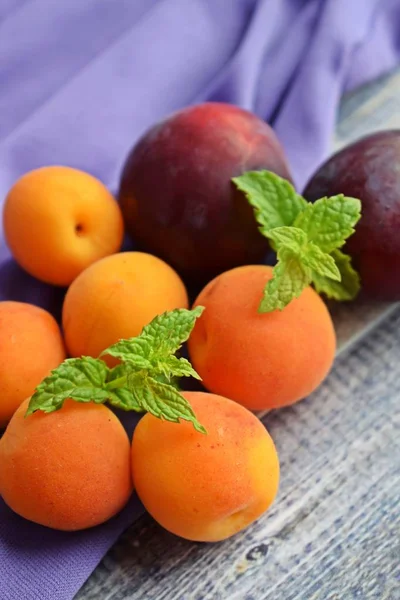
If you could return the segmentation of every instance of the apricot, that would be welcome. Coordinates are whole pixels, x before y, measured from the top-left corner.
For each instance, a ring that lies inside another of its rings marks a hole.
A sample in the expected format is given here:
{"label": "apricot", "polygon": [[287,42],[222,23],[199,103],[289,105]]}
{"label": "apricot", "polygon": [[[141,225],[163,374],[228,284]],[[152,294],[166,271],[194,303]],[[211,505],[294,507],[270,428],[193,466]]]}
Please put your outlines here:
{"label": "apricot", "polygon": [[128,233],[132,235],[140,249],[155,254],[165,260],[183,276],[186,281],[206,282],[220,272],[238,265],[261,262],[268,249],[268,241],[260,233],[252,209],[243,194],[232,183],[232,178],[250,170],[268,169],[289,180],[291,176],[284,150],[271,127],[253,113],[230,104],[214,102],[205,102],[176,111],[150,128],[133,147],[126,159],[121,175],[118,196]]}
{"label": "apricot", "polygon": [[43,309],[27,303],[8,301],[1,301],[0,306],[0,429],[4,428],[20,404],[33,393],[35,388],[50,371],[58,366],[65,359],[65,350],[59,327],[52,315]]}
{"label": "apricot", "polygon": [[270,507],[277,493],[279,482],[279,461],[273,441],[262,423],[248,410],[227,398],[202,392],[187,392],[182,393],[190,403],[198,419],[207,431],[206,435],[197,432],[190,423],[181,421],[179,424],[163,421],[147,413],[141,420],[134,431],[132,446],[132,471],[136,491],[147,510],[159,524],[174,534],[193,541],[216,542],[232,536],[252,523]]}
{"label": "apricot", "polygon": [[62,319],[67,349],[71,356],[87,355],[96,357],[105,349],[120,339],[138,336],[144,327],[158,314],[177,308],[188,308],[188,296],[183,282],[173,269],[162,260],[149,254],[138,252],[124,252],[102,259],[81,273],[69,288],[63,304]]}
{"label": "apricot", "polygon": [[261,314],[258,310],[264,287],[272,275],[272,267],[261,265],[251,265],[233,269],[218,276],[201,291],[194,304],[204,306],[205,310],[196,323],[188,342],[189,354],[194,367],[200,375],[206,388],[212,392],[226,396],[252,410],[270,409],[292,404],[308,395],[318,387],[328,373],[333,363],[336,346],[335,332],[330,315],[323,301],[311,287],[306,288],[301,295],[281,311]]}
{"label": "apricot", "polygon": [[5,240],[18,264],[31,275],[44,282],[61,286],[68,286],[82,270],[100,258],[115,253],[121,248],[124,230],[121,212],[116,201],[103,183],[86,172],[63,166],[47,166],[27,173],[18,180],[9,191],[4,204],[3,217]]}
{"label": "apricot", "polygon": [[122,425],[112,411],[105,406],[92,403],[82,404],[68,400],[59,411],[48,414],[39,411],[25,418],[29,400],[25,400],[12,418],[0,442],[0,494],[5,502],[14,512],[31,521],[55,529],[70,531],[89,528],[104,522],[118,513],[127,502],[133,490],[130,463],[130,446],[129,439]]}

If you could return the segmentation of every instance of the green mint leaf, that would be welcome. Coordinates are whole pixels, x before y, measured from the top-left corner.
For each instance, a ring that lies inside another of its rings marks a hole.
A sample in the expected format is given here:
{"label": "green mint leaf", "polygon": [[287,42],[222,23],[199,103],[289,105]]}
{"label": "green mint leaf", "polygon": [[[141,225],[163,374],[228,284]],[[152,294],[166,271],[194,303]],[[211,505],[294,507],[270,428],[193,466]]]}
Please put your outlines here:
{"label": "green mint leaf", "polygon": [[123,361],[128,361],[139,369],[144,368],[151,368],[151,362],[150,358],[153,351],[151,344],[151,340],[142,334],[140,336],[127,339],[120,340],[102,352],[101,356],[108,355]]}
{"label": "green mint leaf", "polygon": [[129,389],[122,387],[107,392],[107,397],[108,403],[114,407],[128,412],[128,411],[143,412],[143,408],[138,404],[136,399],[134,395]]}
{"label": "green mint leaf", "polygon": [[202,379],[194,369],[189,361],[184,358],[179,358],[173,355],[170,356],[166,357],[162,362],[161,360],[159,366],[159,370],[167,379],[167,380],[171,377],[192,377],[198,380]]}
{"label": "green mint leaf", "polygon": [[204,307],[199,306],[192,310],[184,309],[176,309],[157,316],[147,325],[143,329],[140,335],[137,337],[119,341],[103,352],[103,354],[108,354],[123,361],[128,361],[134,365],[137,369],[146,369],[150,370],[161,359],[175,353],[189,337],[197,318],[202,314]]}
{"label": "green mint leaf", "polygon": [[154,345],[154,356],[161,357],[165,357],[178,351],[184,342],[186,342],[190,335],[197,319],[204,312],[204,307],[198,306],[192,310],[184,309],[177,309],[161,314],[151,321],[143,330],[143,335],[151,339]]}
{"label": "green mint leaf", "polygon": [[311,269],[314,278],[314,274],[337,281],[341,281],[341,274],[337,265],[333,257],[325,253],[317,246],[311,242],[305,247],[301,257],[302,263]]}
{"label": "green mint leaf", "polygon": [[26,415],[31,414],[38,410],[48,413],[55,411],[61,408],[65,400],[69,398],[82,402],[87,402],[91,401],[101,403],[105,402],[108,393],[104,390],[108,369],[106,365],[102,360],[89,357],[83,357],[81,358],[73,358],[67,359],[55,369],[39,384],[31,398]]}
{"label": "green mint leaf", "polygon": [[292,185],[285,179],[269,171],[249,171],[240,176],[236,177],[232,180],[236,187],[244,193],[254,210],[256,219],[260,227],[263,234],[273,228],[293,225],[296,218],[306,207],[307,203],[302,196],[297,193]]}
{"label": "green mint leaf", "polygon": [[299,228],[306,232],[309,241],[313,242],[323,251],[329,254],[334,250],[340,248],[345,243],[346,239],[354,233],[354,228],[361,216],[361,202],[357,199],[345,196],[341,194],[328,198],[322,198],[313,203],[309,203],[303,212],[297,216],[294,226]]}
{"label": "green mint leaf", "polygon": [[178,423],[181,419],[191,422],[196,430],[201,433],[206,433],[205,429],[198,421],[188,401],[173,387],[151,378],[147,378],[145,385],[139,386],[132,390],[139,404],[148,412],[158,418],[168,421]]}
{"label": "green mint leaf", "polygon": [[357,272],[351,265],[351,258],[339,250],[334,250],[331,255],[340,273],[341,277],[341,281],[335,281],[318,273],[313,272],[312,278],[316,291],[320,294],[324,294],[329,298],[338,301],[350,301],[356,299],[361,287],[360,282],[360,278]]}
{"label": "green mint leaf", "polygon": [[130,374],[134,372],[130,366],[126,364],[121,364],[109,370],[106,385],[108,402],[114,407],[126,411],[131,411],[142,412],[143,410],[137,401],[128,384]]}
{"label": "green mint leaf", "polygon": [[121,380],[121,379],[126,377],[127,373],[128,370],[126,365],[122,363],[108,370],[107,376],[106,379],[106,386],[107,388],[112,387],[112,384],[115,384],[116,381]]}
{"label": "green mint leaf", "polygon": [[299,297],[301,293],[311,282],[311,270],[303,264],[299,256],[290,249],[282,248],[278,253],[278,262],[273,271],[273,278],[267,283],[259,309],[259,313],[265,313],[283,309],[295,298]]}
{"label": "green mint leaf", "polygon": [[151,378],[161,383],[163,383],[171,386],[175,388],[176,390],[181,391],[180,381],[178,376],[172,376],[167,377],[161,373],[154,373]]}
{"label": "green mint leaf", "polygon": [[266,233],[266,237],[274,242],[276,249],[278,250],[282,247],[292,250],[292,252],[300,254],[307,243],[308,240],[307,235],[303,230],[295,227],[284,226],[282,227],[278,227],[270,230]]}

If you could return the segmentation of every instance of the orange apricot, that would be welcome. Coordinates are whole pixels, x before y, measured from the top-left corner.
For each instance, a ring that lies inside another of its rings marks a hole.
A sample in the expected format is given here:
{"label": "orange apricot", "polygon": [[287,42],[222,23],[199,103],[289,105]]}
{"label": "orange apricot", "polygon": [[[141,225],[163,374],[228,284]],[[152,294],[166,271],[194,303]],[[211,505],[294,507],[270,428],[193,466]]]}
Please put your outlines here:
{"label": "orange apricot", "polygon": [[132,445],[132,472],[136,491],[146,509],[160,525],[176,535],[195,541],[216,542],[232,536],[252,523],[270,507],[277,493],[279,482],[279,461],[273,441],[262,423],[248,410],[227,398],[202,392],[184,392],[183,396],[189,401],[199,421],[208,430],[206,435],[197,432],[189,422],[171,423],[147,414],[141,419],[135,430]]}
{"label": "orange apricot", "polygon": [[10,190],[6,198],[3,211],[4,232],[6,241],[16,261],[29,273],[38,279],[51,284],[63,286],[69,285],[81,271],[100,258],[115,253],[121,248],[124,228],[121,211],[115,199],[101,181],[85,172],[65,166],[47,166],[28,172],[17,181]]}
{"label": "orange apricot", "polygon": [[143,327],[159,314],[177,308],[188,308],[188,299],[186,289],[181,279],[169,265],[157,257],[141,252],[123,252],[103,259],[92,265],[77,277],[69,289],[64,300],[62,319],[66,343],[69,354],[74,357],[85,355],[96,357],[106,348],[120,339],[133,337],[140,334]]}
{"label": "orange apricot", "polygon": [[105,406],[92,403],[82,404],[69,400],[58,411],[48,414],[40,412],[24,417],[30,400],[25,400],[12,418],[0,442],[0,494],[5,502],[14,512],[31,521],[55,529],[70,531],[89,528],[106,521],[118,513],[127,502],[133,490],[130,463],[130,446],[129,439],[122,425],[112,411]]}
{"label": "orange apricot", "polygon": [[8,301],[1,301],[0,306],[0,429],[4,427],[20,404],[33,393],[35,388],[50,371],[58,366],[65,359],[65,352],[64,345],[58,324],[52,315],[41,308],[27,303]]}
{"label": "orange apricot", "polygon": [[258,309],[266,283],[272,276],[272,267],[260,265],[251,265],[233,269],[222,274],[210,282],[199,294],[194,304],[205,306],[203,314],[197,321],[188,343],[190,357],[193,365],[202,378],[205,386],[211,392],[227,396],[252,410],[269,409],[289,405],[307,396],[319,386],[328,373],[333,363],[336,346],[336,338],[332,320],[324,302],[311,287],[306,288],[301,295],[282,310],[261,314]]}

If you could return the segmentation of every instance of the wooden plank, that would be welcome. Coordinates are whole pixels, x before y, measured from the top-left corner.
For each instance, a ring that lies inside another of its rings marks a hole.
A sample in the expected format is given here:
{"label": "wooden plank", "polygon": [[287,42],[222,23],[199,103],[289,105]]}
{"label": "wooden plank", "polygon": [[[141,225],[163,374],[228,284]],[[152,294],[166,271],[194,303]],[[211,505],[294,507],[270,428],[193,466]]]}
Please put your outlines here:
{"label": "wooden plank", "polygon": [[[400,410],[400,307],[369,304],[342,307],[334,313],[341,346],[346,347],[374,322],[384,318],[383,323],[350,351],[339,356],[331,374],[316,393],[293,407],[270,413],[263,420],[277,444],[281,462],[281,483],[278,497],[272,509],[244,532],[220,544],[191,543],[172,536],[146,516],[135,523],[108,554],[77,596],[75,600],[265,600],[345,600],[355,598],[363,600],[400,600],[399,578],[400,536],[399,507],[400,503]],[[346,97],[342,103],[333,148],[338,148],[368,132],[383,128],[400,127],[400,71]]]}

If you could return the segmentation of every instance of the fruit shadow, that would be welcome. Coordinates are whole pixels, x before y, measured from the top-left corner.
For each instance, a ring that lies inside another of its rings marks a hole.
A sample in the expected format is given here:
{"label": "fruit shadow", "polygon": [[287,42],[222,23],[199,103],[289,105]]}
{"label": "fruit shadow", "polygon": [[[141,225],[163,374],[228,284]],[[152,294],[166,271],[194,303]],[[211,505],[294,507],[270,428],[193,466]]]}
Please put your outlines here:
{"label": "fruit shadow", "polygon": [[[189,301],[189,305],[192,306],[197,297],[203,289],[210,281],[210,279],[203,280],[197,281],[193,281],[186,279],[183,276],[182,278],[188,292]],[[263,260],[258,263],[252,263],[255,264],[274,266],[277,261],[276,254],[273,250],[269,250],[264,257]],[[245,265],[237,265],[240,266],[247,266]]]}
{"label": "fruit shadow", "polygon": [[31,303],[40,307],[50,312],[56,319],[59,324],[61,321],[61,310],[64,297],[67,289],[50,285],[39,281],[27,273],[11,258],[4,261],[0,264],[0,301],[14,301]]}
{"label": "fruit shadow", "polygon": [[[62,306],[66,292],[68,288],[51,285],[40,281],[30,275],[20,267],[14,259],[11,257],[0,262],[0,301],[13,301],[30,303],[40,307],[46,310],[52,314],[61,326],[61,322]],[[136,246],[126,236],[121,251],[133,250]]]}

